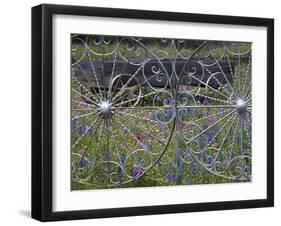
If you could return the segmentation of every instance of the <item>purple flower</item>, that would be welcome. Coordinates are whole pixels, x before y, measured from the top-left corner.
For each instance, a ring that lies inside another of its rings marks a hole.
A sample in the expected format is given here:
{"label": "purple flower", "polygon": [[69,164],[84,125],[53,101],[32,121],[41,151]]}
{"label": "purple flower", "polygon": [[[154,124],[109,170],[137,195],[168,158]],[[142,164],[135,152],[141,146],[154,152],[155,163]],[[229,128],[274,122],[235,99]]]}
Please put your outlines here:
{"label": "purple flower", "polygon": [[184,154],[182,150],[178,148],[176,148],[177,154],[178,154],[180,158],[184,158]]}
{"label": "purple flower", "polygon": [[79,131],[77,131],[80,136],[82,136],[84,132],[84,127],[82,126],[77,130]]}
{"label": "purple flower", "polygon": [[135,134],[135,138],[140,142],[143,142],[144,140],[144,139],[141,135],[137,134]]}
{"label": "purple flower", "polygon": [[173,183],[175,180],[175,176],[173,174],[169,174],[167,177],[167,182],[169,183]]}
{"label": "purple flower", "polygon": [[127,134],[128,132],[127,128],[124,128],[123,130],[123,134]]}
{"label": "purple flower", "polygon": [[131,112],[130,111],[130,109],[126,108],[122,110],[122,112],[127,113]]}
{"label": "purple flower", "polygon": [[76,120],[73,120],[71,124],[71,127],[73,131],[76,127]]}
{"label": "purple flower", "polygon": [[172,103],[172,98],[170,97],[166,99],[166,104],[169,105]]}
{"label": "purple flower", "polygon": [[162,163],[162,162],[163,161],[159,160],[156,165],[157,167],[161,167]]}
{"label": "purple flower", "polygon": [[209,117],[208,121],[210,122],[208,123],[214,124],[218,121],[213,117]]}
{"label": "purple flower", "polygon": [[163,131],[165,127],[162,125],[160,125],[160,127],[159,132],[163,132]]}
{"label": "purple flower", "polygon": [[182,184],[182,175],[179,175],[177,179],[178,184]]}
{"label": "purple flower", "polygon": [[243,152],[243,156],[249,156],[249,154],[247,150],[244,150]]}
{"label": "purple flower", "polygon": [[87,93],[83,95],[87,101],[91,101],[91,99],[92,95],[89,93]]}
{"label": "purple flower", "polygon": [[84,148],[83,148],[79,150],[79,154],[82,155],[84,154],[85,150]]}
{"label": "purple flower", "polygon": [[191,91],[192,90],[192,86],[190,85],[188,85],[184,88],[186,88],[186,90]]}
{"label": "purple flower", "polygon": [[235,157],[233,150],[230,155],[230,160],[234,159]]}
{"label": "purple flower", "polygon": [[80,107],[83,109],[85,109],[89,107],[90,106],[86,103],[80,103]]}
{"label": "purple flower", "polygon": [[137,177],[143,174],[144,173],[144,169],[143,168],[138,166],[139,167],[135,167],[133,170],[133,173],[134,177]]}
{"label": "purple flower", "polygon": [[229,161],[228,160],[224,160],[223,163],[226,168],[229,164]]}
{"label": "purple flower", "polygon": [[189,125],[185,127],[185,131],[188,132],[191,130],[191,126]]}
{"label": "purple flower", "polygon": [[87,125],[85,125],[85,131],[87,131],[87,133],[91,134],[92,132],[92,127],[91,127]]}
{"label": "purple flower", "polygon": [[123,149],[125,149],[126,145],[125,142],[122,141],[120,144],[120,148]]}
{"label": "purple flower", "polygon": [[142,159],[143,158],[139,157],[137,159],[137,164],[140,165],[142,160]]}
{"label": "purple flower", "polygon": [[208,98],[206,97],[204,97],[202,104],[204,105],[208,105]]}
{"label": "purple flower", "polygon": [[191,154],[189,149],[186,149],[186,150],[183,155],[184,155],[184,157],[190,156]]}
{"label": "purple flower", "polygon": [[164,166],[164,170],[165,176],[168,172],[167,166]]}
{"label": "purple flower", "polygon": [[219,146],[219,144],[217,143],[215,143],[212,145],[216,148],[220,147]]}
{"label": "purple flower", "polygon": [[204,123],[202,127],[203,131],[204,130],[208,128],[207,124]]}
{"label": "purple flower", "polygon": [[79,167],[83,168],[89,166],[93,160],[93,157],[91,156],[87,158],[81,158],[81,159],[79,163]]}

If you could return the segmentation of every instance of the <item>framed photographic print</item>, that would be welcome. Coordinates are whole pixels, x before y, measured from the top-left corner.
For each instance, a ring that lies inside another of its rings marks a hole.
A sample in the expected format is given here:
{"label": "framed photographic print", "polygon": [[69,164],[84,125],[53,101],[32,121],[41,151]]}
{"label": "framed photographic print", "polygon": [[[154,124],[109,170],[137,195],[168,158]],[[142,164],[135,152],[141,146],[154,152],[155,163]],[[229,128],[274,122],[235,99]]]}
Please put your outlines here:
{"label": "framed photographic print", "polygon": [[274,206],[274,89],[274,19],[193,14],[183,13],[73,6],[44,5],[32,7],[32,217],[41,221],[80,219],[230,209]]}

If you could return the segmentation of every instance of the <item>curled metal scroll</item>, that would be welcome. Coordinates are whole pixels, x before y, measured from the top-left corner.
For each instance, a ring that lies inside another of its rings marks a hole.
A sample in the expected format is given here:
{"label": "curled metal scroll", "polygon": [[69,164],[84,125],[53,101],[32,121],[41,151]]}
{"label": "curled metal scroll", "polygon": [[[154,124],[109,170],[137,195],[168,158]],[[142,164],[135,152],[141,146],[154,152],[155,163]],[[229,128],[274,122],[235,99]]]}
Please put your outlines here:
{"label": "curled metal scroll", "polygon": [[73,189],[82,189],[139,186],[150,186],[176,184],[234,182],[251,181],[251,43],[213,41],[162,39],[84,35],[72,35],[72,106],[71,159],[72,181],[81,185]]}

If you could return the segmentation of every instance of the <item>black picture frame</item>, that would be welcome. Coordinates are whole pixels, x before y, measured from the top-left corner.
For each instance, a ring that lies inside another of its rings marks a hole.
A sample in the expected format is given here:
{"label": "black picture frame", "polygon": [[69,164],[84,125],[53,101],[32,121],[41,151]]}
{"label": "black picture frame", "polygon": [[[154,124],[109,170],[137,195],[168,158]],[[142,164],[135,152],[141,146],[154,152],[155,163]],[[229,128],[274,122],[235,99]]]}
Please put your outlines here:
{"label": "black picture frame", "polygon": [[[76,219],[115,217],[142,215],[203,211],[266,207],[274,206],[274,19],[210,15],[169,12],[106,8],[76,6],[56,5],[43,4],[32,8],[32,218],[42,221],[71,220]],[[123,208],[100,209],[88,210],[79,210],[56,212],[52,210],[53,195],[52,190],[53,183],[52,178],[52,121],[53,99],[52,88],[53,84],[52,73],[52,17],[56,14],[107,17],[119,18],[157,20],[220,24],[229,25],[241,25],[267,27],[267,173],[267,198],[254,200],[217,202],[186,204],[175,204],[156,206],[150,206]]]}

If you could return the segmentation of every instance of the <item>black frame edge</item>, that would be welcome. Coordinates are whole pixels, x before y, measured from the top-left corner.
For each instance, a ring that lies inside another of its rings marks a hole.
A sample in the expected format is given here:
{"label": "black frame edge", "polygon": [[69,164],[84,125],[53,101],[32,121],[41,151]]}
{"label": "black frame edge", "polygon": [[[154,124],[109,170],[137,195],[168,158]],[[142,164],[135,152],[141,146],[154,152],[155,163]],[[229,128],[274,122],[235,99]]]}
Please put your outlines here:
{"label": "black frame edge", "polygon": [[47,7],[44,5],[39,5],[32,8],[32,186],[32,199],[31,214],[32,218],[42,221],[48,221],[52,212],[52,49],[50,48],[52,39],[52,15],[47,11]]}
{"label": "black frame edge", "polygon": [[[152,11],[125,9],[74,6],[43,4],[32,8],[32,213],[31,211],[32,218],[42,221],[52,221],[96,218],[117,217],[158,214],[206,211],[238,209],[265,207],[274,207],[274,107],[274,19],[231,16],[224,16],[170,12]],[[79,15],[109,17],[116,17],[136,19],[146,19],[193,22],[203,23],[226,24],[233,24],[253,26],[263,26],[267,28],[267,128],[268,132],[267,137],[267,199],[235,201],[171,205],[105,209],[68,211],[52,212],[52,75],[52,33],[52,14]]]}
{"label": "black frame edge", "polygon": [[267,24],[267,81],[267,199],[269,203],[269,206],[274,206],[274,19],[270,19]]}
{"label": "black frame edge", "polygon": [[244,209],[255,208],[270,207],[272,206],[268,199],[260,199],[258,200],[234,201],[218,202],[200,203],[168,205],[154,206],[133,207],[123,208],[103,209],[89,210],[67,211],[53,212],[47,220],[48,221],[76,220],[89,219],[120,217],[141,216],[148,215],[165,214],[186,213],[191,212],[220,211],[225,210]]}
{"label": "black frame edge", "polygon": [[41,5],[54,14],[76,15],[91,16],[110,17],[114,18],[116,17],[130,19],[145,19],[152,20],[175,21],[192,22],[201,23],[224,24],[233,25],[234,24],[253,26],[267,26],[274,19],[268,18],[239,16],[220,15],[204,14],[177,12],[160,11],[146,10],[132,9],[114,8],[106,7],[108,8],[100,7],[69,5],[43,4]]}
{"label": "black frame edge", "polygon": [[42,162],[40,161],[42,158],[42,152],[41,148],[42,144],[41,137],[41,129],[42,131],[41,122],[41,104],[42,106],[41,95],[42,91],[41,87],[42,55],[42,6],[40,5],[32,8],[32,22],[31,20],[32,30],[31,37],[32,55],[31,59],[32,65],[32,79],[31,83],[32,89],[32,110],[31,108],[32,116],[32,135],[31,139],[32,147],[32,168],[31,193],[32,191],[31,200],[31,217],[41,221],[42,215],[43,204],[42,195],[43,197],[41,180],[42,178]]}

